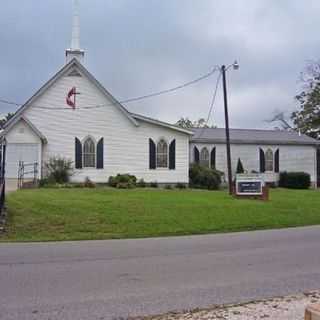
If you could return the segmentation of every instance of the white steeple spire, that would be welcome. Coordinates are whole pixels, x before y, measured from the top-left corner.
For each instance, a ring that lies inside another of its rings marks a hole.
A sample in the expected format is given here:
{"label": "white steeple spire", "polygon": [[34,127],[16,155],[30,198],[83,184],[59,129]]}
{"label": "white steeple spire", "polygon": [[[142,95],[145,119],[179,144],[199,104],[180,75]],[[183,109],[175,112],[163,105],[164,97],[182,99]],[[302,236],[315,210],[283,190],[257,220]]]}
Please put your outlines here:
{"label": "white steeple spire", "polygon": [[73,59],[73,58],[77,58],[80,62],[83,62],[84,56],[84,51],[80,49],[80,29],[79,8],[79,1],[77,0],[73,0],[73,12],[72,29],[72,33],[71,48],[66,50],[66,61],[67,63]]}
{"label": "white steeple spire", "polygon": [[80,50],[80,28],[79,9],[79,1],[77,0],[73,0],[73,17],[72,34],[71,49],[78,50]]}

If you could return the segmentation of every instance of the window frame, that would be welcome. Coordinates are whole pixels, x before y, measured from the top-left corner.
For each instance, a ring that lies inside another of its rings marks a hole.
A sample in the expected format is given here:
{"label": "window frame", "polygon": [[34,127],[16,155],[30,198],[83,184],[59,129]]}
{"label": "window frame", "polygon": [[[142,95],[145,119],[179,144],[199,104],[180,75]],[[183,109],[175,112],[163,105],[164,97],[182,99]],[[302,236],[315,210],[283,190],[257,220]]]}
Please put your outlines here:
{"label": "window frame", "polygon": [[[83,168],[87,169],[91,169],[96,168],[97,164],[97,146],[96,141],[92,136],[88,136],[84,138],[82,142],[82,158]],[[85,152],[85,148],[86,144],[90,139],[92,143],[94,148],[93,152]],[[93,165],[87,166],[87,164],[85,160],[85,157],[88,155],[93,156]]]}
{"label": "window frame", "polygon": [[[204,167],[210,168],[210,154],[209,150],[205,145],[203,148],[202,146],[199,156],[199,164],[202,166],[206,166]],[[203,159],[203,156],[205,150],[206,152],[207,159]]]}
{"label": "window frame", "polygon": [[271,148],[267,148],[265,152],[265,172],[274,172],[275,167],[274,154],[273,150]]}
{"label": "window frame", "polygon": [[[164,138],[160,138],[157,143],[156,146],[156,169],[168,169],[169,167],[169,146],[167,140]],[[158,160],[159,153],[158,149],[161,142],[165,143],[166,148],[166,152],[160,152],[161,156],[165,157],[165,161],[166,165],[160,166],[159,163],[159,158]]]}

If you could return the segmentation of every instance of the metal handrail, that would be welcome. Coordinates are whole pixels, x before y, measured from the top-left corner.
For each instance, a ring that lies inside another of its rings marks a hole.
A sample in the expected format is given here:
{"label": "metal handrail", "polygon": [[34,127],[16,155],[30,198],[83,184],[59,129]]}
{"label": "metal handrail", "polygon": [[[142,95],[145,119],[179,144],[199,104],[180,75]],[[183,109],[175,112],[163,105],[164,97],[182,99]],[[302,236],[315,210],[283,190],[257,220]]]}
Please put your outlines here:
{"label": "metal handrail", "polygon": [[5,207],[5,166],[6,160],[5,162],[6,156],[6,146],[5,142],[0,145],[1,150],[0,163],[0,216],[2,215],[4,207]]}
{"label": "metal handrail", "polygon": [[[38,179],[38,164],[37,162],[33,163],[24,163],[23,161],[19,161],[18,176],[18,189],[20,189],[23,187],[25,178],[25,175],[29,174],[33,174],[33,183],[36,184]],[[31,167],[29,166],[33,166],[33,170],[31,171],[25,171],[25,167]]]}

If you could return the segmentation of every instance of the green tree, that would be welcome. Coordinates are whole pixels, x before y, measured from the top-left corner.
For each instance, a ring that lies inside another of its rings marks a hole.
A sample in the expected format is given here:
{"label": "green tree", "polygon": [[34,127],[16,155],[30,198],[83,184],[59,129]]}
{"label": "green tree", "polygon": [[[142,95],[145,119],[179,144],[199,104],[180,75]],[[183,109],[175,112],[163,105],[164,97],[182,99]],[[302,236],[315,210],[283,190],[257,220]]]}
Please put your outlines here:
{"label": "green tree", "polygon": [[186,129],[195,128],[213,128],[216,126],[208,126],[205,119],[203,118],[199,118],[198,120],[194,121],[192,121],[188,118],[181,117],[176,123],[178,126]]}
{"label": "green tree", "polygon": [[14,115],[14,113],[10,113],[10,111],[4,118],[0,119],[0,129],[2,129],[8,120],[10,120]]}
{"label": "green tree", "polygon": [[181,117],[176,123],[176,125],[182,128],[188,129],[193,127],[193,125],[192,121],[187,118]]}
{"label": "green tree", "polygon": [[236,172],[237,174],[241,174],[245,172],[244,171],[243,165],[240,158],[238,158],[238,160]]}
{"label": "green tree", "polygon": [[307,64],[305,70],[301,74],[301,78],[303,85],[302,92],[295,97],[299,105],[299,109],[295,112],[293,112],[291,117],[293,121],[295,129],[300,131],[316,139],[320,139],[320,61],[312,61]]}

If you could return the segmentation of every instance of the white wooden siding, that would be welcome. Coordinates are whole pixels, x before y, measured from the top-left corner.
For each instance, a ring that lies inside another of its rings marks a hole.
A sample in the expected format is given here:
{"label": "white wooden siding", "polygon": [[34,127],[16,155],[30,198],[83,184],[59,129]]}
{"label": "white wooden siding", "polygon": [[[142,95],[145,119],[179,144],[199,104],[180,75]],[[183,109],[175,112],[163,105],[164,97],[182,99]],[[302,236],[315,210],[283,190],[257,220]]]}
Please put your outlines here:
{"label": "white wooden siding", "polygon": [[[90,134],[97,142],[102,136],[104,140],[104,169],[100,170],[94,169],[88,169],[76,170],[72,180],[81,181],[87,176],[95,182],[106,182],[109,176],[119,173],[131,173],[148,182],[155,181],[162,183],[188,182],[188,147],[189,136],[179,132],[139,120],[140,126],[136,127],[116,106],[110,104],[106,97],[85,77],[73,77],[63,76],[35,101],[33,105],[24,112],[24,116],[36,126],[48,140],[47,144],[43,146],[43,161],[47,161],[51,156],[60,156],[75,160],[75,150],[74,141],[77,136],[81,141]],[[149,170],[149,137],[156,141],[162,136],[169,142],[176,138],[176,170],[163,169]],[[108,105],[101,108],[56,110],[59,108],[68,108],[65,102],[67,93],[74,85],[81,94],[77,96],[77,108],[90,107],[101,105]],[[39,106],[49,108],[49,110],[36,108]]]}
{"label": "white wooden siding", "polygon": [[33,131],[24,121],[21,120],[16,124],[12,128],[6,135],[7,144],[8,143],[41,143],[40,139]]}
{"label": "white wooden siding", "polygon": [[[6,135],[7,144],[6,163],[6,177],[12,179],[18,179],[18,165],[19,161],[23,161],[27,163],[34,163],[36,162],[41,163],[41,140],[31,129],[24,121],[20,120]],[[30,175],[26,175],[27,179]]]}
{"label": "white wooden siding", "polygon": [[[19,161],[23,161],[26,164],[33,164],[39,161],[40,144],[24,143],[11,143],[7,145],[6,160],[6,177],[10,179],[17,179],[18,175]],[[27,166],[26,171],[25,178],[33,178],[35,174],[27,172],[33,171],[34,167],[32,166]]]}
{"label": "white wooden siding", "polygon": [[[232,164],[233,174],[235,174],[238,158],[241,159],[244,169],[250,172],[253,170],[259,172],[260,168],[259,152],[259,148],[262,148],[265,152],[269,147],[274,152],[279,148],[279,167],[280,171],[301,171],[309,173],[313,184],[316,180],[316,149],[314,146],[292,145],[264,145],[242,144],[232,144],[231,148]],[[190,143],[190,161],[194,163],[194,146],[198,146],[199,152],[205,146],[211,151],[213,147],[216,147],[216,168],[226,173],[227,172],[226,161],[226,144],[218,144]],[[279,175],[275,173],[267,172],[264,175],[266,181],[277,181]]]}

